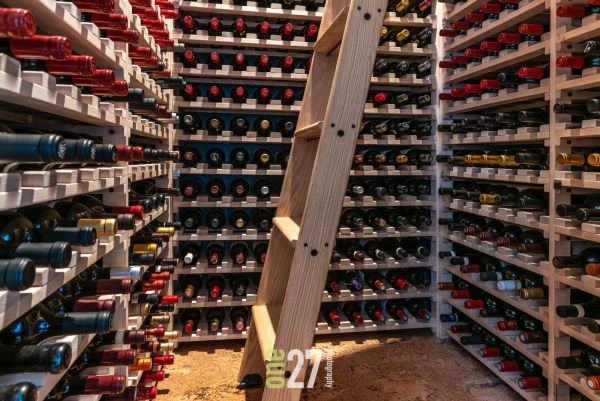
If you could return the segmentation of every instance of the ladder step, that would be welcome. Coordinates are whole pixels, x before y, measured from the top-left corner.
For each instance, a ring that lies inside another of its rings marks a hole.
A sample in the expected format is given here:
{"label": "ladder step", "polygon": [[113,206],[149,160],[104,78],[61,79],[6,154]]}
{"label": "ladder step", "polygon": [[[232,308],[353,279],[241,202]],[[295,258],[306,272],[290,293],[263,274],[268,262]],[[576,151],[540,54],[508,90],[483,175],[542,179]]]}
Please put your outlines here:
{"label": "ladder step", "polygon": [[315,44],[313,51],[321,53],[328,54],[339,45],[342,39],[345,28],[349,10],[349,6],[345,6],[321,35]]}
{"label": "ladder step", "polygon": [[276,328],[278,324],[281,311],[281,306],[256,305],[252,307],[252,318],[258,338],[261,350],[263,361],[269,361],[271,352],[274,347],[276,336]]}
{"label": "ladder step", "polygon": [[273,220],[273,225],[277,227],[288,240],[294,248],[298,239],[300,229],[299,224],[296,220],[300,219],[293,219],[289,217],[274,217]]}
{"label": "ladder step", "polygon": [[303,138],[308,139],[319,138],[321,134],[323,126],[323,121],[319,121],[310,125],[297,129],[294,136],[297,138]]}

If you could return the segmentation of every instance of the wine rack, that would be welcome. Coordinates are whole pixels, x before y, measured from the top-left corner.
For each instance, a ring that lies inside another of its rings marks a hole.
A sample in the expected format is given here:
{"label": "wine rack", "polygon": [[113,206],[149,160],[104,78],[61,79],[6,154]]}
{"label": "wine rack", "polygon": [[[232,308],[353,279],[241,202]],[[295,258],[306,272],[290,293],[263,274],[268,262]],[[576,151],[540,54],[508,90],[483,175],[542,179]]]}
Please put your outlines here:
{"label": "wine rack", "polygon": [[[0,208],[3,214],[18,210],[50,210],[61,202],[94,200],[108,209],[135,203],[140,196],[132,190],[148,182],[151,187],[172,188],[173,162],[153,149],[172,151],[175,133],[172,124],[178,120],[172,112],[173,92],[165,82],[171,78],[173,56],[168,50],[176,45],[168,38],[175,12],[169,9],[169,2],[161,2],[163,10],[153,1],[140,1],[118,0],[112,13],[123,22],[135,41],[123,42],[108,38],[111,34],[89,20],[91,13],[76,6],[87,2],[60,2],[53,0],[1,0],[0,9],[23,8],[33,17],[37,35],[49,34],[66,38],[74,54],[92,57],[97,69],[111,70],[122,86],[118,95],[76,85],[59,74],[52,75],[25,63],[4,46],[0,54],[0,96],[2,100],[1,131],[26,137],[30,134],[59,133],[68,140],[73,137],[91,139],[97,148],[114,144],[112,162],[103,163],[88,159],[67,158],[35,163],[21,161],[13,155],[10,162],[2,160],[3,170],[0,176]],[[172,197],[168,192],[163,203],[150,206],[133,219],[133,215],[122,215],[123,226],[111,232],[94,231],[93,241],[85,244],[72,241],[69,263],[52,267],[47,263],[36,263],[32,284],[19,291],[0,290],[0,331],[14,330],[13,335],[4,335],[3,344],[16,343],[9,353],[15,354],[19,348],[17,323],[35,311],[50,309],[49,302],[63,298],[63,312],[71,311],[74,298],[84,296],[87,301],[112,302],[110,331],[122,332],[150,326],[141,299],[163,296],[174,292],[170,277],[151,288],[145,284],[155,262],[130,263],[130,250],[161,223],[170,223],[173,208]],[[136,352],[136,362],[153,357],[152,364],[134,366],[134,360],[112,366],[95,366],[93,361],[80,359],[102,346],[102,351],[130,349],[129,343],[108,345],[100,339],[109,332],[89,334],[66,327],[57,331],[51,323],[48,330],[55,330],[53,336],[42,337],[42,345],[66,344],[71,350],[60,369],[50,372],[49,368],[6,373],[7,365],[0,377],[0,387],[26,382],[30,384],[22,398],[28,400],[44,400],[50,394],[67,390],[64,381],[80,374],[79,366],[89,367],[85,374],[121,378],[120,392],[127,391],[129,399],[152,399],[156,397],[156,387],[162,379],[161,366],[172,363],[168,342],[162,342],[163,349],[155,352]],[[104,278],[131,276],[130,287],[106,292],[85,287],[97,283],[94,274]],[[126,100],[123,87],[153,101],[157,112],[134,110],[135,100]],[[144,331],[143,345],[150,339],[165,341],[171,338],[172,318],[164,319],[158,332]],[[100,400],[104,391],[79,396],[77,385],[73,383],[70,399]],[[161,259],[173,257],[172,244],[169,240],[156,250],[154,257]],[[134,48],[147,48],[151,56],[144,60],[129,57]],[[156,16],[155,29],[146,28],[148,22],[138,15],[142,10]],[[134,146],[148,150],[147,155],[130,157],[117,152],[132,152]],[[3,147],[15,147],[3,136],[0,140]],[[160,71],[151,61],[162,62],[165,71]],[[80,285],[77,296],[69,293],[75,285]]]}
{"label": "wine rack", "polygon": [[[569,57],[583,55],[585,41],[597,39],[597,15],[586,11],[587,4],[576,5],[583,14],[570,19],[571,2],[547,2],[535,1],[519,1],[517,9],[501,11],[496,19],[485,19],[481,25],[461,27],[459,36],[442,39],[446,60],[450,62],[450,55],[463,55],[466,48],[478,48],[481,41],[500,41],[499,34],[516,32],[518,26],[524,23],[541,23],[544,31],[522,39],[513,48],[464,60],[456,59],[459,68],[446,69],[443,74],[445,92],[484,79],[494,79],[499,72],[512,72],[521,67],[544,67],[544,74],[519,86],[517,91],[475,94],[462,98],[443,97],[439,102],[446,119],[468,118],[475,115],[537,110],[542,115],[537,124],[524,125],[514,129],[478,129],[440,133],[443,154],[491,151],[513,147],[546,149],[549,155],[547,169],[533,171],[516,168],[463,167],[440,164],[443,176],[442,187],[462,185],[465,181],[477,179],[479,184],[486,181],[520,187],[542,188],[548,198],[547,212],[514,210],[467,200],[441,196],[442,216],[455,215],[478,216],[520,226],[524,230],[539,230],[548,243],[545,255],[521,254],[461,232],[442,228],[440,250],[449,250],[459,245],[539,275],[547,289],[546,299],[523,300],[513,292],[500,291],[494,284],[480,279],[480,275],[449,264],[447,259],[440,259],[441,281],[459,279],[542,323],[547,336],[547,343],[525,344],[514,333],[499,331],[495,324],[500,317],[484,318],[475,310],[466,308],[462,300],[453,298],[445,290],[440,293],[444,301],[441,314],[452,312],[460,313],[464,321],[478,324],[540,368],[541,386],[533,391],[524,388],[514,375],[499,371],[495,363],[498,359],[482,357],[480,347],[461,342],[463,334],[458,334],[450,324],[441,322],[442,331],[462,345],[501,379],[527,400],[545,400],[600,399],[598,392],[586,383],[587,375],[594,375],[582,368],[560,369],[555,358],[573,355],[583,344],[595,350],[600,349],[595,332],[579,319],[560,318],[556,310],[557,306],[580,302],[577,297],[587,293],[591,300],[599,296],[596,276],[589,275],[581,268],[558,268],[555,261],[556,256],[575,255],[599,241],[594,220],[583,221],[560,211],[559,205],[577,205],[587,195],[594,195],[598,188],[594,167],[578,168],[561,159],[561,153],[585,154],[599,135],[594,114],[585,112],[585,102],[594,97],[593,91],[600,85],[596,68],[589,65],[573,66]],[[468,0],[454,4],[445,4],[443,18],[448,29],[457,21],[477,21],[469,13],[478,13],[485,1]],[[583,114],[561,112],[563,107],[570,104],[583,105]]]}
{"label": "wine rack", "polygon": [[[250,27],[245,38],[234,38],[230,32],[208,37],[200,26],[198,32],[176,31],[176,38],[196,54],[194,65],[186,64],[180,56],[174,66],[175,72],[194,84],[240,85],[277,87],[283,83],[294,88],[303,88],[309,75],[298,66],[289,73],[275,66],[267,71],[261,71],[250,63],[242,72],[225,63],[218,68],[210,67],[206,62],[212,46],[225,57],[230,57],[236,52],[229,47],[244,45],[243,53],[249,58],[265,54],[276,60],[286,55],[302,60],[310,56],[313,43],[305,41],[297,35],[292,41],[281,41],[275,32],[270,39],[258,40]],[[218,147],[227,153],[233,146],[278,146],[282,144],[291,144],[292,140],[275,131],[268,136],[258,136],[251,126],[245,135],[239,136],[224,128],[222,135],[211,135],[206,129],[207,119],[221,111],[233,116],[270,116],[274,118],[292,115],[300,110],[301,100],[297,99],[293,105],[281,105],[276,101],[266,104],[259,104],[252,98],[243,103],[237,103],[228,97],[228,90],[224,90],[224,98],[218,102],[209,101],[204,95],[207,90],[200,90],[197,99],[185,100],[180,96],[175,98],[180,115],[190,112],[200,116],[201,126],[195,133],[187,133],[182,129],[177,130],[175,137],[182,149],[195,143],[212,143],[203,148]],[[323,8],[310,12],[301,6],[285,10],[275,3],[269,8],[256,7],[252,1],[245,6],[234,6],[230,0],[214,4],[206,1],[181,1],[179,10],[182,16],[189,15],[205,23],[209,17],[218,17],[227,31],[234,18],[242,18],[250,25],[259,20],[288,20],[299,27],[304,23],[319,23]],[[189,176],[229,177],[250,179],[254,177],[272,179],[286,173],[278,164],[263,169],[251,164],[241,169],[226,163],[217,168],[207,165],[204,156],[193,168],[178,164],[176,174],[181,185]],[[340,327],[334,327],[321,318],[316,329],[316,334],[360,332],[436,326],[436,320],[425,321],[413,319],[407,322],[396,321],[389,316],[384,324],[373,322],[364,314],[365,326],[354,324],[342,316]],[[191,208],[277,208],[280,198],[273,196],[266,200],[249,197],[240,201],[228,195],[216,200],[202,194],[191,199],[175,199],[175,211]],[[436,79],[434,74],[421,77],[411,74],[398,78],[392,72],[371,78],[372,90],[394,92],[423,93],[436,91]],[[206,242],[267,241],[270,237],[269,233],[258,232],[252,228],[240,232],[226,228],[214,231],[201,228],[197,230],[187,230],[177,235],[178,244],[200,241]],[[423,207],[429,210],[435,210],[435,185],[431,184],[432,192],[419,198],[386,196],[378,199],[366,196],[359,199],[346,197],[344,208],[390,208]],[[419,298],[435,301],[435,291],[413,289],[408,291],[394,290],[391,285],[387,292],[379,293],[366,289],[359,293],[330,294],[324,290],[323,302],[332,302],[338,305],[347,301],[358,301]],[[430,136],[418,137],[414,135],[402,137],[363,135],[356,144],[363,149],[403,149],[414,147],[435,152],[435,131]],[[424,228],[406,227],[399,229],[388,227],[382,230],[373,230],[370,226],[358,231],[341,227],[338,240],[416,237],[435,238],[436,222]],[[432,257],[424,261],[414,259],[403,261],[389,259],[384,262],[375,262],[368,257],[362,264],[346,259],[331,264],[330,271],[417,268],[431,269],[433,277],[432,289],[435,285],[436,267]],[[244,265],[239,266],[226,259],[220,264],[211,267],[202,255],[196,265],[179,267],[177,271],[178,279],[190,274],[219,275],[258,273],[262,271],[262,266],[250,257]],[[435,122],[436,117],[434,107],[375,107],[368,102],[365,106],[365,120],[396,118]],[[373,168],[366,165],[351,172],[351,176],[362,179],[404,177],[435,179],[435,167]],[[421,47],[411,44],[400,47],[386,43],[379,48],[379,56],[391,60],[421,61],[429,60],[435,65],[436,48],[433,44]],[[387,12],[384,25],[390,28],[437,29],[434,4],[432,14],[421,18],[414,12],[399,18],[394,12]],[[217,333],[205,330],[205,316],[201,316],[199,329],[187,334],[180,331],[179,342],[222,340],[245,338],[246,331],[238,332],[229,326]],[[207,302],[192,300],[193,307],[207,307]],[[239,300],[245,306],[253,305],[252,297]],[[180,312],[192,305],[183,301],[178,306]],[[229,306],[224,300],[214,306]],[[435,317],[436,305],[433,301],[432,313]],[[434,240],[431,252],[436,252]],[[200,178],[204,184],[209,179]]]}

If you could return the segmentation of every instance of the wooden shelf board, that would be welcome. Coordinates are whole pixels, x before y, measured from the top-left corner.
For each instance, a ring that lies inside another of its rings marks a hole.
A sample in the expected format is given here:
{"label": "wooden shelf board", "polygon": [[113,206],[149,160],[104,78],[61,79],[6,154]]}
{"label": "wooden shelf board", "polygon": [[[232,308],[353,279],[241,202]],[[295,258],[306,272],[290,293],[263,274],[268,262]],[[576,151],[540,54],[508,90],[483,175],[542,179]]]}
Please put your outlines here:
{"label": "wooden shelf board", "polygon": [[492,282],[493,287],[486,285],[486,283],[478,279],[478,273],[472,274],[461,273],[459,267],[450,266],[445,269],[452,274],[464,280],[506,303],[524,312],[542,322],[548,325],[549,318],[548,309],[543,307],[535,309],[529,306],[527,302],[524,301],[516,295],[510,296],[505,292],[497,289],[494,282]]}
{"label": "wooden shelf board", "polygon": [[308,11],[303,7],[297,7],[293,9],[288,9],[269,7],[259,7],[251,5],[241,6],[234,5],[229,1],[225,0],[221,3],[217,4],[204,1],[192,1],[182,0],[179,6],[180,11],[185,11],[199,13],[218,14],[231,15],[235,17],[242,16],[247,16],[268,18],[287,19],[309,21],[320,21],[324,10],[320,7],[318,11]]}
{"label": "wooden shelf board", "polygon": [[521,4],[518,9],[513,11],[481,28],[468,33],[463,36],[458,36],[451,41],[447,41],[444,47],[445,53],[456,52],[467,47],[472,44],[478,43],[487,38],[495,35],[509,28],[527,20],[540,14],[547,8],[546,4],[546,0],[533,0],[525,4]]}
{"label": "wooden shelf board", "polygon": [[527,401],[546,401],[547,397],[540,391],[526,391],[519,388],[517,381],[518,375],[515,375],[514,372],[499,372],[495,365],[499,358],[483,358],[479,353],[480,345],[462,345],[460,342],[460,338],[464,335],[455,334],[449,330],[445,333],[454,340],[462,347],[468,351],[471,355],[479,361],[522,397]]}
{"label": "wooden shelf board", "polygon": [[510,264],[512,264],[545,277],[548,277],[548,271],[539,264],[530,263],[526,263],[520,260],[515,257],[510,256],[501,254],[494,250],[488,248],[459,238],[454,235],[448,235],[447,238],[453,242],[461,244],[498,259]]}
{"label": "wooden shelf board", "polygon": [[447,76],[443,81],[448,84],[460,82],[472,79],[516,65],[518,65],[525,61],[548,54],[549,54],[550,41],[546,40],[526,47],[515,52],[486,61],[476,66],[470,66],[464,70]]}
{"label": "wooden shelf board", "polygon": [[481,110],[494,107],[501,107],[520,102],[524,102],[536,99],[545,99],[549,94],[549,86],[541,86],[504,95],[500,95],[459,105],[447,107],[446,113],[451,114],[457,114],[471,112],[477,110]]}

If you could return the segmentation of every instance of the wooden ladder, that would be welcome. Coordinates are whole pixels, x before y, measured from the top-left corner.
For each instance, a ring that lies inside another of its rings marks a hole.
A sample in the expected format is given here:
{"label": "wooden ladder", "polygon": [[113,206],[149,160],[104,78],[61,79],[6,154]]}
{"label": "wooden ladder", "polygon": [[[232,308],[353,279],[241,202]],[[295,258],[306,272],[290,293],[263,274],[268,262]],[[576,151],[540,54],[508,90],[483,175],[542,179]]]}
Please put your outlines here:
{"label": "wooden ladder", "polygon": [[[361,123],[387,4],[387,0],[327,0],[319,35],[314,47],[314,54],[280,199],[280,204],[273,222],[274,226],[255,305],[252,309],[252,319],[239,376],[241,383],[248,375],[260,374],[264,380],[267,365],[272,359],[272,350],[283,350],[286,354],[293,349],[299,349],[302,353],[311,348],[339,220],[356,143]],[[291,401],[300,399],[301,388],[276,389],[266,385],[262,401]],[[289,374],[296,364],[286,360],[283,373]],[[300,376],[304,377],[306,362]]]}

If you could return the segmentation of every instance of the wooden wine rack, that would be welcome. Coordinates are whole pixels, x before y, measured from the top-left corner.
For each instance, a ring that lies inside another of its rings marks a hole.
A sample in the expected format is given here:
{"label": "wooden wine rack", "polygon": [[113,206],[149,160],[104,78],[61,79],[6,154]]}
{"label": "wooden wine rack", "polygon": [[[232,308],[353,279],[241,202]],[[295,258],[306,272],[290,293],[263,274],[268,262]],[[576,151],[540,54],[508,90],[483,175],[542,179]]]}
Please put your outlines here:
{"label": "wooden wine rack", "polygon": [[[30,129],[50,129],[98,137],[105,144],[128,145],[131,139],[169,150],[173,148],[175,132],[170,120],[160,124],[130,113],[125,102],[111,103],[92,95],[81,94],[80,89],[70,85],[57,85],[54,77],[44,72],[23,71],[19,62],[7,55],[0,53],[0,100],[21,108],[7,107],[0,111],[0,120]],[[104,195],[103,202],[107,205],[128,205],[130,182],[154,178],[159,187],[172,187],[173,162],[137,164],[119,162],[116,166],[98,167],[67,167],[45,171],[24,171],[4,172],[0,174],[0,210],[5,211],[35,204],[51,202],[79,195],[92,193]],[[0,0],[0,7],[26,8],[34,15],[38,30],[67,37],[76,53],[94,56],[99,68],[113,69],[117,78],[127,81],[130,88],[141,88],[145,94],[172,109],[172,90],[164,90],[128,57],[128,44],[116,44],[109,39],[100,37],[100,31],[94,24],[81,21],[79,10],[71,3],[48,0]],[[168,197],[166,204],[137,222],[134,230],[120,231],[113,237],[99,237],[97,244],[91,247],[73,247],[72,263],[65,269],[37,267],[34,285],[27,290],[18,292],[0,291],[0,329],[4,329],[71,280],[102,258],[104,267],[128,268],[130,238],[154,220],[171,221],[172,198]],[[38,386],[38,401],[43,401],[64,374],[36,373],[23,373],[0,376],[0,386],[26,381]],[[172,55],[161,51],[126,0],[119,0],[115,12],[128,15],[131,28],[140,33],[140,46],[151,47],[154,55],[168,65],[172,65]],[[113,296],[117,305],[114,317],[114,330],[140,329],[144,318],[128,316],[130,294]],[[72,352],[71,366],[95,337],[94,335],[72,335],[47,339],[45,343],[59,342],[71,344]],[[100,374],[118,373],[126,375],[128,386],[138,386],[141,372],[130,372],[127,367],[110,368],[103,369]],[[173,257],[172,245],[169,241],[158,257]],[[99,400],[101,395],[77,397],[71,399]],[[161,17],[168,27],[172,27],[172,22]],[[163,291],[167,293],[173,288],[170,283]]]}
{"label": "wooden wine rack", "polygon": [[[572,290],[576,289],[600,297],[598,278],[583,274],[577,269],[556,269],[551,265],[552,257],[575,254],[580,248],[600,242],[595,222],[578,223],[572,219],[558,217],[556,204],[570,203],[572,195],[593,193],[600,187],[596,173],[572,171],[554,162],[558,152],[569,152],[572,147],[592,146],[600,134],[593,119],[579,124],[552,111],[557,100],[565,103],[592,98],[600,84],[599,73],[592,69],[585,71],[582,77],[572,76],[571,71],[556,67],[556,57],[580,51],[582,41],[597,38],[599,22],[594,16],[583,18],[580,27],[570,26],[570,19],[557,17],[556,7],[571,2],[534,0],[520,2],[518,10],[502,13],[499,19],[454,39],[437,39],[446,54],[458,52],[482,40],[493,38],[498,32],[512,32],[517,25],[534,17],[545,25],[548,31],[539,41],[522,44],[514,51],[468,65],[467,69],[443,73],[446,89],[458,83],[489,76],[513,66],[549,63],[549,78],[536,87],[528,87],[515,93],[460,104],[443,101],[441,107],[444,114],[459,117],[472,113],[476,115],[486,110],[509,111],[547,107],[550,122],[539,129],[519,129],[515,132],[498,132],[490,135],[466,134],[458,135],[442,134],[438,137],[445,154],[450,149],[478,149],[520,144],[537,144],[549,148],[550,169],[539,173],[485,169],[441,167],[445,186],[457,179],[496,181],[513,185],[542,186],[549,196],[549,213],[545,215],[522,213],[456,200],[451,203],[441,200],[440,216],[448,216],[451,211],[466,212],[542,231],[549,242],[548,259],[537,260],[526,255],[512,255],[471,238],[441,230],[440,250],[450,249],[452,243],[458,243],[541,275],[548,286],[549,299],[543,302],[531,303],[485,285],[476,275],[463,273],[440,260],[441,281],[447,281],[454,275],[541,321],[548,334],[548,345],[542,349],[530,349],[516,338],[507,337],[496,329],[494,319],[483,319],[441,292],[441,313],[454,309],[462,312],[540,366],[549,383],[544,392],[526,391],[518,387],[513,376],[498,372],[492,364],[477,353],[478,347],[468,346],[464,347],[527,400],[568,401],[570,390],[575,390],[592,400],[600,400],[600,394],[586,387],[584,371],[559,369],[554,362],[556,357],[571,355],[571,338],[600,350],[596,336],[583,327],[555,315],[555,306],[569,303]],[[453,6],[447,5],[438,14],[449,24],[477,10],[484,0],[468,0]],[[442,322],[440,332],[458,341],[460,335],[450,333]]]}
{"label": "wooden wine rack", "polygon": [[[319,21],[323,11],[307,12],[301,6],[291,10],[255,7],[251,1],[247,6],[233,6],[230,1],[224,0],[222,4],[213,4],[206,1],[183,1],[180,5],[180,13],[192,12],[196,15],[213,15],[274,18],[311,21]],[[184,68],[182,64],[175,63],[174,71],[182,76],[208,78],[220,83],[241,82],[269,84],[278,81],[304,84],[309,76],[301,69],[293,73],[269,72],[257,72],[255,67],[249,66],[245,72],[235,71],[228,65],[219,70],[209,69],[206,64],[198,64],[196,68]],[[362,233],[342,229],[337,237],[341,239],[423,236],[432,238],[432,257],[425,261],[392,262],[356,264],[346,260],[330,265],[331,270],[427,267],[432,269],[433,280],[431,288],[436,286],[435,240],[436,222],[425,230],[376,232],[369,230]],[[244,53],[251,52],[253,46],[264,48],[267,55],[278,56],[287,50],[293,57],[309,56],[301,50],[311,50],[312,44],[303,42],[283,42],[276,39],[255,41],[249,32],[247,40],[227,37],[207,37],[200,35],[185,35],[181,33],[178,41],[207,47],[214,44],[231,45],[243,43]],[[205,101],[185,102],[176,97],[176,103],[180,109],[236,111],[239,115],[256,112],[265,115],[300,111],[301,101],[292,106],[264,105],[231,103],[228,99],[215,103]],[[332,327],[324,320],[319,320],[314,334],[348,333],[370,331],[412,329],[422,327],[434,329],[437,325],[435,317],[429,322],[416,321],[398,322],[388,316],[387,324],[376,324],[365,317],[365,323],[363,327],[353,325],[342,316],[343,320],[339,327]],[[282,138],[275,133],[269,137],[258,137],[251,131],[245,137],[233,136],[226,130],[222,136],[210,136],[204,130],[190,136],[177,129],[176,139],[179,143],[208,142],[219,144],[234,143],[239,146],[246,144],[285,144],[293,142],[288,138]],[[387,90],[436,90],[436,74],[421,79],[411,75],[398,79],[392,74],[371,78],[372,88]],[[324,291],[323,302],[340,302],[418,297],[429,298],[433,301],[432,314],[436,317],[435,291],[410,291],[405,293],[394,291],[381,296],[366,289],[362,294],[347,296],[332,296]],[[200,163],[194,168],[178,167],[177,174],[220,174],[245,176],[262,175],[266,177],[283,175],[285,171],[274,165],[269,169],[234,169],[227,166],[216,170]],[[431,121],[435,127],[435,109],[431,107],[422,109],[374,108],[368,103],[365,107],[365,119],[409,117]],[[271,236],[251,230],[241,234],[225,230],[216,234],[200,230],[194,234],[178,234],[178,242],[193,241],[268,240]],[[248,201],[244,202],[212,201],[202,196],[194,201],[175,200],[174,209],[199,207],[274,208],[278,206],[279,197],[265,202]],[[353,200],[347,197],[344,201],[343,207],[393,207],[420,206],[435,209],[435,191],[424,199],[397,200],[392,197],[388,200]],[[221,266],[211,267],[202,262],[190,268],[184,267],[177,270],[178,275],[197,274],[259,273],[263,270],[251,259],[246,266],[234,267],[226,259]],[[358,138],[357,145],[377,146],[383,149],[414,146],[435,151],[435,135],[429,139],[396,139],[392,137],[375,138],[364,137]],[[379,56],[398,58],[430,57],[434,66],[437,51],[435,46],[428,46],[422,49],[411,46],[398,47],[386,45],[379,47]],[[350,175],[362,177],[396,177],[411,176],[435,179],[435,169],[406,169],[387,171],[367,168],[352,171]],[[236,332],[228,326],[218,333],[210,333],[202,322],[197,332],[191,335],[180,334],[178,342],[221,340],[246,338],[246,332]],[[434,4],[432,16],[420,19],[413,13],[399,19],[394,13],[386,14],[384,26],[392,26],[437,28]],[[248,298],[242,301],[244,305],[253,305],[255,300]],[[195,306],[208,307],[207,303],[197,302]],[[224,301],[213,306],[225,306]],[[432,192],[436,186],[432,181]]]}

